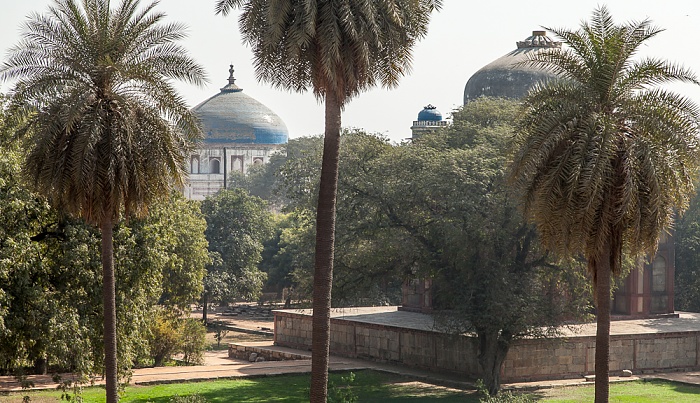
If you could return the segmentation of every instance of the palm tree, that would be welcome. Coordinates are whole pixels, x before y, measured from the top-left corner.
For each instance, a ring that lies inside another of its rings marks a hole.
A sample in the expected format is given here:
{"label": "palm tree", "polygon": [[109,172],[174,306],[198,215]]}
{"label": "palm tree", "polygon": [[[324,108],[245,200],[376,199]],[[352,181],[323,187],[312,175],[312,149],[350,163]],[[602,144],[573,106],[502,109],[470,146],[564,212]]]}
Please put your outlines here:
{"label": "palm tree", "polygon": [[661,31],[647,20],[616,25],[605,6],[594,10],[591,23],[583,22],[578,30],[551,29],[569,46],[564,50],[552,50],[536,55],[528,62],[556,73],[563,79],[538,86],[525,98],[513,166],[513,180],[523,191],[525,210],[536,224],[543,243],[547,248],[562,255],[584,255],[595,289],[597,320],[595,367],[595,402],[608,402],[610,303],[611,276],[620,272],[623,255],[637,256],[655,252],[660,234],[671,226],[674,211],[681,211],[687,206],[700,161],[697,134],[699,113],[696,105],[684,98],[658,86],[674,80],[699,84],[693,73],[677,65],[651,58],[632,60],[640,47]]}
{"label": "palm tree", "polygon": [[169,80],[175,79],[201,85],[205,80],[203,70],[176,42],[184,37],[184,25],[162,23],[165,14],[154,11],[156,2],[141,8],[138,0],[124,0],[112,10],[109,0],[56,0],[45,15],[32,14],[25,23],[21,41],[11,51],[0,69],[1,79],[17,79],[11,95],[16,105],[22,105],[29,116],[24,130],[28,135],[29,149],[24,169],[37,189],[48,196],[55,206],[100,228],[103,275],[105,367],[108,402],[117,402],[117,359],[115,291],[112,234],[113,225],[123,212],[128,216],[143,214],[151,200],[167,196],[173,187],[182,184],[185,168],[185,154],[201,133],[196,119]]}
{"label": "palm tree", "polygon": [[243,9],[239,22],[244,42],[252,46],[258,78],[276,87],[297,91],[304,91],[310,88],[318,99],[325,101],[325,133],[318,205],[314,279],[311,402],[325,402],[327,393],[327,375],[330,332],[330,315],[338,161],[342,109],[350,99],[378,83],[388,87],[396,86],[399,79],[410,67],[413,45],[426,34],[431,12],[441,6],[442,0],[391,0],[385,1],[325,0],[217,0],[216,13],[226,14],[237,8]]}

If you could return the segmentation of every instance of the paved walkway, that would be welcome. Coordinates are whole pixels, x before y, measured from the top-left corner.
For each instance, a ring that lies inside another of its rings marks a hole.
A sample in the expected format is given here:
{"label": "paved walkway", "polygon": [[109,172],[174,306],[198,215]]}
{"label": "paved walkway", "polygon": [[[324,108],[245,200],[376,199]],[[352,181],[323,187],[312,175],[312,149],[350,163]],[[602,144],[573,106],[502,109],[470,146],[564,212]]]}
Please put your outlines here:
{"label": "paved walkway", "polygon": [[[288,361],[268,361],[252,363],[228,358],[227,351],[206,352],[205,365],[198,366],[166,367],[134,369],[130,384],[135,385],[140,385],[175,382],[226,379],[291,374],[311,373],[311,359]],[[330,362],[330,371],[356,371],[366,369],[371,369],[393,373],[419,380],[462,389],[470,389],[472,385],[455,376],[438,375],[425,371],[416,370],[409,368],[387,365],[356,359],[332,356]],[[59,385],[53,380],[51,375],[31,375],[26,378],[34,385],[31,389],[54,389]],[[21,385],[13,377],[7,376],[0,376],[0,392],[22,391]],[[263,342],[256,345],[289,352],[295,352],[302,355],[310,353],[275,346]],[[105,381],[96,377],[93,382],[97,385],[103,385]],[[71,379],[71,374],[63,374],[64,381]]]}
{"label": "paved walkway", "polygon": [[[205,353],[205,366],[147,368],[134,370],[131,384],[144,384],[234,378],[305,373],[310,373],[310,360],[282,361],[273,361],[252,363],[228,358],[226,350]],[[400,366],[341,357],[331,357],[330,366],[331,371],[371,369],[397,374],[429,383],[463,389],[472,389],[472,384],[457,376],[452,376]],[[332,317],[364,322],[387,324],[393,324],[416,329],[432,330],[435,326],[430,316],[397,311],[395,306],[380,308],[348,308],[340,310],[333,310]],[[700,314],[688,313],[680,313],[680,318],[668,318],[613,321],[611,334],[656,333],[696,330],[700,329]],[[610,381],[620,381],[644,378],[655,378],[691,384],[700,386],[700,371],[650,374],[625,378],[612,377]],[[574,379],[505,384],[504,388],[535,389],[584,384],[584,378]],[[34,384],[34,389],[51,389],[57,386],[50,375],[43,376],[33,375],[26,379]],[[0,377],[0,392],[15,391],[21,390],[21,385],[12,377]],[[570,329],[568,336],[591,336],[595,334],[595,324],[587,324]],[[309,351],[299,351],[276,346],[268,341],[250,344],[308,356]],[[104,384],[101,379],[95,378],[95,384]],[[70,374],[63,379],[70,379]]]}
{"label": "paved walkway", "polygon": [[[287,361],[271,361],[252,363],[228,358],[226,351],[206,352],[205,365],[181,367],[166,367],[135,369],[131,381],[131,385],[142,385],[164,383],[257,377],[277,375],[310,373],[311,367],[310,359]],[[333,356],[330,362],[330,371],[354,371],[369,369],[391,373],[422,382],[464,390],[473,389],[473,384],[459,377],[442,374],[406,367]],[[627,381],[648,378],[663,379],[700,386],[700,371],[686,372],[661,373],[623,378],[619,377],[611,377],[611,382]],[[532,390],[556,387],[582,385],[586,384],[585,379],[572,379],[503,384],[503,388]],[[30,375],[27,380],[32,382],[34,386],[29,389],[54,389],[58,386],[49,375]],[[12,377],[0,377],[0,392],[22,391],[21,385]],[[300,351],[271,345],[271,342],[253,343],[257,346],[300,354],[308,354],[308,352]],[[97,377],[93,382],[97,385],[103,385],[104,381]],[[70,379],[70,375],[64,375],[64,380]]]}

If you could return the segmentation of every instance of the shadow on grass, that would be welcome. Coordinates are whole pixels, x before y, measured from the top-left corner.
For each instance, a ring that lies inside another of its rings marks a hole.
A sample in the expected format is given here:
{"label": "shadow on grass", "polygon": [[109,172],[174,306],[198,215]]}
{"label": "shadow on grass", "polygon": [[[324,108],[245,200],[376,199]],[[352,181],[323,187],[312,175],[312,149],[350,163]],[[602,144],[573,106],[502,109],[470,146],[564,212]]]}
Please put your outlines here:
{"label": "shadow on grass", "polygon": [[[671,389],[675,392],[679,394],[685,394],[697,396],[700,395],[700,386],[670,380],[660,379],[647,379],[640,381],[643,383],[649,384],[661,387],[667,387]],[[697,399],[700,401],[700,398]]]}
{"label": "shadow on grass", "polygon": [[[309,375],[295,375],[293,376],[282,376],[213,381],[183,384],[159,385],[149,387],[128,389],[122,401],[132,403],[169,403],[171,397],[177,394],[181,396],[196,394],[203,396],[210,403],[238,402],[243,403],[272,402],[308,402]],[[358,371],[351,387],[359,402],[409,402],[430,401],[475,403],[479,400],[475,393],[446,388],[413,381],[393,375],[369,371]],[[341,378],[348,373],[333,373],[330,380],[338,388],[348,387]]]}

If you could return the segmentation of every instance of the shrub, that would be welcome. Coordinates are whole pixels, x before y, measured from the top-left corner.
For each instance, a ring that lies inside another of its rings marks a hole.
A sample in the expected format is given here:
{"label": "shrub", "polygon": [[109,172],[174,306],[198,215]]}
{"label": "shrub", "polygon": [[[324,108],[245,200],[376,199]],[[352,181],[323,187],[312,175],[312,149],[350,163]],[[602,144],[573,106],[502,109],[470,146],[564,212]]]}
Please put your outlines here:
{"label": "shrub", "polygon": [[341,376],[341,386],[336,385],[333,381],[329,380],[328,391],[328,403],[354,403],[358,402],[358,396],[352,391],[352,386],[355,381],[355,374],[351,371],[348,376]]}
{"label": "shrub", "polygon": [[206,329],[202,323],[196,319],[192,318],[181,318],[170,312],[163,310],[157,310],[154,316],[154,319],[151,325],[149,343],[150,356],[154,361],[154,366],[162,366],[172,359],[174,354],[183,353],[183,362],[187,365],[194,365],[203,363],[203,352],[206,347]]}
{"label": "shrub", "polygon": [[203,352],[206,347],[206,329],[203,323],[196,319],[192,318],[182,319],[182,335],[180,347],[180,350],[183,354],[183,362],[187,365],[198,365],[203,363]]}
{"label": "shrub", "polygon": [[514,393],[510,391],[502,391],[497,394],[492,396],[488,394],[488,392],[482,380],[478,380],[476,386],[477,389],[482,396],[479,401],[481,403],[535,403],[535,399],[531,396],[527,394],[522,394]]}
{"label": "shrub", "polygon": [[182,334],[182,330],[179,319],[175,318],[171,318],[162,311],[158,311],[151,326],[151,334],[149,339],[150,353],[151,357],[154,361],[154,366],[163,366],[167,361],[171,360],[173,355],[178,352],[181,342]]}

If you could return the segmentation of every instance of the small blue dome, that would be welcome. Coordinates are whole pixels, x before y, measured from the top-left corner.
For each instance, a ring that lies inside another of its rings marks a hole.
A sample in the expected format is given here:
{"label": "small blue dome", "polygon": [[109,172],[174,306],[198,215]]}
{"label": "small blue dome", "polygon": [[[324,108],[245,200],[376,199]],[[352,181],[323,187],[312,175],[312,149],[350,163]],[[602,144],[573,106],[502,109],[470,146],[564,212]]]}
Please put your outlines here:
{"label": "small blue dome", "polygon": [[229,79],[229,83],[217,94],[196,106],[193,110],[202,123],[205,143],[234,143],[278,145],[288,143],[288,130],[282,119],[266,106],[242,92],[242,89],[237,86],[233,77],[233,66],[231,66]]}
{"label": "small blue dome", "polygon": [[442,121],[442,114],[437,110],[435,106],[430,104],[425,106],[423,110],[419,112],[417,120],[420,121]]}

